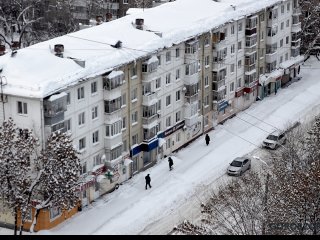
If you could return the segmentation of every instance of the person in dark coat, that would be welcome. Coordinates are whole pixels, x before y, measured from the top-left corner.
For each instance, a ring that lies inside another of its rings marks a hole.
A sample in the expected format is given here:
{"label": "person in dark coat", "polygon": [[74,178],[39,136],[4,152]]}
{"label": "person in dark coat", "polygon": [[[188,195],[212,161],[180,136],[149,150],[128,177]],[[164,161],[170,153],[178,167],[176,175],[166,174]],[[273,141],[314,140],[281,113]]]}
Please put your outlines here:
{"label": "person in dark coat", "polygon": [[173,161],[171,157],[168,158],[169,166],[169,170],[172,170],[173,162]]}
{"label": "person in dark coat", "polygon": [[151,189],[152,186],[150,185],[151,181],[151,178],[149,174],[147,174],[146,178],[145,176],[146,184],[145,189],[146,187],[146,190],[148,185]]}
{"label": "person in dark coat", "polygon": [[205,139],[207,147],[208,146],[210,141],[210,138],[208,134],[206,134]]}

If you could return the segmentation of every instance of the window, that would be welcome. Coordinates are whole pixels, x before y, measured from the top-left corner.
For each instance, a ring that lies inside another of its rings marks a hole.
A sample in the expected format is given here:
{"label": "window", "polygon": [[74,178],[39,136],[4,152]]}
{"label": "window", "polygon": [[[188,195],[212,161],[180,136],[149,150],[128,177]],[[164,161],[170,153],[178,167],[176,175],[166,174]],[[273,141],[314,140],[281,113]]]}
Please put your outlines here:
{"label": "window", "polygon": [[287,3],[287,12],[291,11],[290,10],[290,3]]}
{"label": "window", "polygon": [[166,118],[166,127],[170,127],[171,125],[171,116],[170,116]]}
{"label": "window", "polygon": [[175,51],[176,53],[176,58],[179,58],[180,56],[180,49],[178,48],[177,47]]}
{"label": "window", "polygon": [[234,82],[230,83],[230,92],[233,92],[234,90]]}
{"label": "window", "polygon": [[281,39],[280,42],[280,47],[283,47],[283,39]]}
{"label": "window", "polygon": [[88,163],[84,162],[81,167],[80,173],[81,175],[86,173],[87,171],[87,164]]}
{"label": "window", "polygon": [[171,95],[170,95],[166,97],[166,106],[169,106],[171,103]]}
{"label": "window", "polygon": [[237,82],[237,87],[240,88],[242,84],[241,85],[242,79],[240,77]]}
{"label": "window", "polygon": [[138,111],[136,111],[131,115],[132,123],[133,124],[137,123],[138,119]]}
{"label": "window", "polygon": [[264,31],[260,31],[260,40],[261,42],[264,38]]}
{"label": "window", "polygon": [[209,86],[209,76],[205,76],[205,81],[204,79],[205,83],[205,87]]}
{"label": "window", "polygon": [[204,45],[207,46],[209,46],[210,42],[209,44],[209,37],[205,37],[204,41]]}
{"label": "window", "polygon": [[209,66],[210,62],[209,63],[210,59],[209,56],[206,56],[205,59],[205,66]]}
{"label": "window", "polygon": [[123,95],[122,93],[121,102],[121,107],[126,106],[126,93],[124,93]]}
{"label": "window", "polygon": [[65,121],[65,129],[68,131],[72,130],[71,129],[71,119],[69,119]]}
{"label": "window", "polygon": [[287,36],[286,39],[286,44],[289,44],[289,36]]}
{"label": "window", "polygon": [[180,91],[176,91],[176,101],[179,101],[181,98],[181,91],[179,90]]}
{"label": "window", "polygon": [[239,60],[238,63],[238,68],[241,68],[242,66],[242,60]]}
{"label": "window", "polygon": [[166,53],[166,62],[170,62],[171,60],[171,52],[169,51],[167,52]]}
{"label": "window", "polygon": [[181,111],[177,111],[179,112],[176,112],[176,122],[179,122],[181,119]]}
{"label": "window", "polygon": [[133,136],[132,137],[132,144],[135,145],[133,144],[138,144],[138,134],[137,134]]}
{"label": "window", "polygon": [[238,44],[238,50],[241,50],[242,48],[242,41],[239,41]]}
{"label": "window", "polygon": [[162,65],[161,64],[161,55],[159,55],[158,57],[157,55],[158,61],[158,66]]}
{"label": "window", "polygon": [[124,140],[123,143],[123,151],[127,151],[127,140]]}
{"label": "window", "polygon": [[99,142],[99,131],[95,131],[94,133],[93,131],[92,138],[92,143],[94,144]]}
{"label": "window", "polygon": [[285,8],[283,4],[281,7],[281,14],[284,14],[284,8]]}
{"label": "window", "polygon": [[84,124],[85,124],[85,112],[83,112],[79,114],[78,117],[78,125],[80,126]]}
{"label": "window", "polygon": [[120,134],[122,129],[122,121],[118,121],[112,124],[107,124],[106,127],[106,137],[110,137]]}
{"label": "window", "polygon": [[137,88],[136,88],[132,90],[131,93],[131,101],[137,100]]}
{"label": "window", "polygon": [[285,60],[288,60],[288,53],[286,53],[285,56]]}
{"label": "window", "polygon": [[235,69],[235,64],[231,64],[230,68],[230,72],[233,73],[234,73]]}
{"label": "window", "polygon": [[56,207],[51,207],[50,210],[50,219],[53,219],[57,217],[61,214],[61,211],[60,207],[58,207],[54,206]]}
{"label": "window", "polygon": [[92,82],[91,85],[91,92],[92,94],[97,92],[97,82],[95,81],[96,82]]}
{"label": "window", "polygon": [[171,73],[167,73],[166,76],[166,83],[167,85],[171,83]]}
{"label": "window", "polygon": [[262,15],[261,13],[259,17],[261,22],[263,22],[265,18],[263,12]]}
{"label": "window", "polygon": [[18,114],[26,114],[24,115],[28,114],[27,103],[19,101],[17,102],[18,106]]}
{"label": "window", "polygon": [[93,157],[93,162],[94,166],[99,165],[103,163],[102,158],[101,159],[100,154],[98,154]]}
{"label": "window", "polygon": [[78,96],[78,100],[85,98],[84,97],[84,87],[81,87],[77,89]]}
{"label": "window", "polygon": [[161,78],[157,78],[156,81],[156,89],[159,89],[161,86]]}
{"label": "window", "polygon": [[231,25],[231,35],[234,35],[235,31],[235,26],[233,25]]}
{"label": "window", "polygon": [[122,122],[122,129],[126,129],[126,117],[123,117]]}
{"label": "window", "polygon": [[176,135],[176,142],[180,142],[181,138],[181,133],[179,131]]}
{"label": "window", "polygon": [[116,147],[116,148],[111,150],[110,154],[111,156],[111,160],[114,160],[120,157],[121,157],[122,151],[122,146],[118,146],[120,147]]}
{"label": "window", "polygon": [[92,109],[92,119],[96,119],[98,116],[98,106],[97,106],[93,108]]}
{"label": "window", "polygon": [[238,25],[238,30],[239,32],[242,31],[242,23],[241,21]]}
{"label": "window", "polygon": [[290,23],[290,22],[289,18],[286,22],[286,27],[289,27]]}
{"label": "window", "polygon": [[[207,95],[206,97],[205,95],[204,101],[204,105],[205,107],[209,106],[209,95]],[[199,105],[200,106],[201,106],[200,102]]]}
{"label": "window", "polygon": [[85,149],[86,145],[86,138],[84,137],[85,138],[81,138],[79,141],[79,150],[81,150]]}
{"label": "window", "polygon": [[131,77],[133,77],[137,75],[137,70],[136,66],[132,66],[131,71]]}
{"label": "window", "polygon": [[284,28],[284,22],[281,22],[281,26],[280,29],[283,30]]}
{"label": "window", "polygon": [[179,80],[180,78],[180,69],[176,69],[176,80]]}
{"label": "window", "polygon": [[71,98],[70,93],[69,91],[67,94],[67,105],[70,105]]}
{"label": "window", "polygon": [[235,44],[232,44],[231,47],[231,54],[234,54],[235,52]]}

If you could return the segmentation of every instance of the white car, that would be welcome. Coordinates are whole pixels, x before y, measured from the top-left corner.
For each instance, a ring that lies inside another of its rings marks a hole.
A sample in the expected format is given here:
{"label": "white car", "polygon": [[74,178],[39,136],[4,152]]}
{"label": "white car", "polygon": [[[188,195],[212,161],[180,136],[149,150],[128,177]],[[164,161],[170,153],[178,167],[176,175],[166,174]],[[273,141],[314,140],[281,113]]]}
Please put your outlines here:
{"label": "white car", "polygon": [[251,161],[249,158],[245,157],[237,157],[231,162],[227,170],[227,174],[230,175],[241,176],[245,171],[250,169],[251,167]]}
{"label": "white car", "polygon": [[272,149],[276,149],[277,148],[281,145],[285,144],[286,140],[285,133],[284,131],[276,130],[267,136],[267,138],[263,141],[262,146],[266,148]]}

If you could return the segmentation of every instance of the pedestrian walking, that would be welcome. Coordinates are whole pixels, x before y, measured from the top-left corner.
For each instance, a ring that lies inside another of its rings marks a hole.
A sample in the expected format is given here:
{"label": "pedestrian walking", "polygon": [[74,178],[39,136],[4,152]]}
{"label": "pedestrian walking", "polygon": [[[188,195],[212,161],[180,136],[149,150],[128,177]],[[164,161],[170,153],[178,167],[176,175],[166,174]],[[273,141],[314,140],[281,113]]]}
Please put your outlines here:
{"label": "pedestrian walking", "polygon": [[150,185],[151,181],[151,178],[149,174],[147,174],[147,176],[145,178],[146,182],[146,186],[145,187],[147,191],[147,186],[151,187],[149,188],[153,187]]}
{"label": "pedestrian walking", "polygon": [[169,170],[172,170],[173,162],[173,161],[171,157],[168,158],[169,166]]}
{"label": "pedestrian walking", "polygon": [[210,138],[208,134],[206,134],[205,139],[206,144],[208,147],[210,140]]}

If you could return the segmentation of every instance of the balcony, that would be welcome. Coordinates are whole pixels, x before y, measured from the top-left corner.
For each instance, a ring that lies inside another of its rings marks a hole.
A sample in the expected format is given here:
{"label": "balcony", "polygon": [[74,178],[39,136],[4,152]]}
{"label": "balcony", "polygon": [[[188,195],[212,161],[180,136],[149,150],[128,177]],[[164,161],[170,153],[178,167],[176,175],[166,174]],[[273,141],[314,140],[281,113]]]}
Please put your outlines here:
{"label": "balcony", "polygon": [[145,95],[143,95],[143,100],[142,105],[149,106],[154,105],[157,101],[158,103],[158,100],[157,93],[155,92],[151,93],[149,93]]}
{"label": "balcony", "polygon": [[121,88],[119,87],[117,88],[115,88],[111,90],[106,90],[108,89],[104,88],[104,100],[110,101],[111,100],[116,99],[120,97],[121,97]]}
{"label": "balcony", "polygon": [[256,53],[257,52],[257,48],[255,44],[254,46],[250,47],[246,47],[245,52],[245,56],[249,56]]}
{"label": "balcony", "polygon": [[198,72],[192,75],[185,75],[184,80],[184,84],[189,85],[193,85],[198,83],[199,81],[199,74]]}
{"label": "balcony", "polygon": [[224,61],[220,61],[222,62],[213,62],[213,69],[212,70],[217,72],[222,69],[227,67],[226,66],[226,65]]}
{"label": "balcony", "polygon": [[256,70],[256,64],[251,64],[253,65],[246,65],[245,68],[245,74],[247,74],[247,73],[252,71],[255,70]]}
{"label": "balcony", "polygon": [[301,27],[301,22],[297,22],[299,23],[293,23],[292,26],[291,32],[296,33],[301,31],[302,30]]}
{"label": "balcony", "polygon": [[142,120],[143,125],[147,125],[154,124],[156,125],[158,122],[158,114],[155,114],[155,115],[148,117],[143,117]]}
{"label": "balcony", "polygon": [[293,11],[293,15],[301,15],[302,14],[301,9],[300,7],[296,7],[298,8],[294,8]]}
{"label": "balcony", "polygon": [[257,28],[255,27],[256,28],[248,29],[248,27],[245,31],[245,35],[247,36],[250,36],[256,34],[257,32]]}
{"label": "balcony", "polygon": [[113,149],[119,145],[122,144],[122,135],[121,133],[114,136],[110,137],[105,137],[104,140],[104,147],[107,149],[111,149],[109,150]]}
{"label": "balcony", "polygon": [[291,43],[291,47],[294,48],[300,48],[301,39],[300,41],[300,39],[297,41],[292,41]]}
{"label": "balcony", "polygon": [[122,116],[121,109],[117,110],[111,113],[104,113],[105,119],[105,123],[107,124],[111,124],[117,121],[122,120]]}
{"label": "balcony", "polygon": [[271,63],[277,60],[277,51],[274,52],[269,54],[266,54],[265,56],[265,60],[267,63]]}

